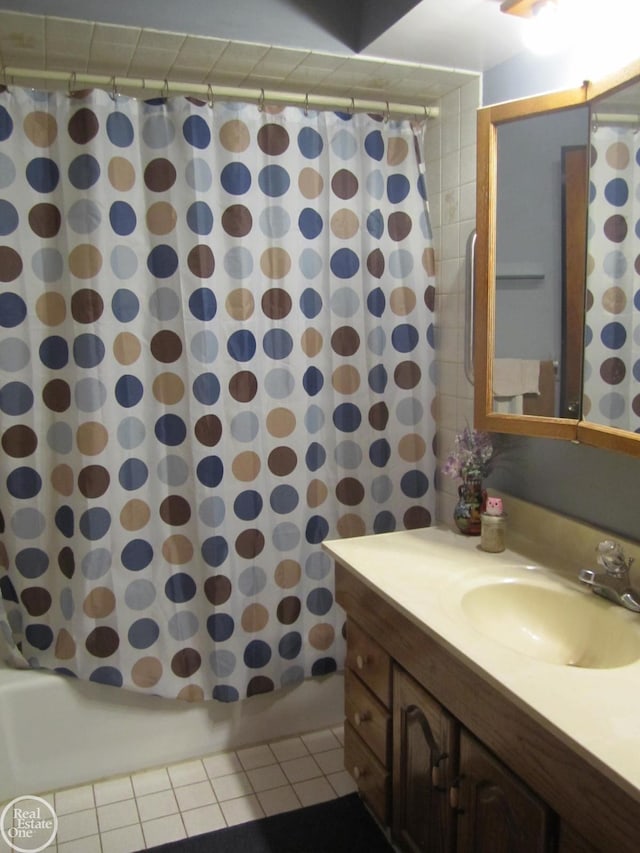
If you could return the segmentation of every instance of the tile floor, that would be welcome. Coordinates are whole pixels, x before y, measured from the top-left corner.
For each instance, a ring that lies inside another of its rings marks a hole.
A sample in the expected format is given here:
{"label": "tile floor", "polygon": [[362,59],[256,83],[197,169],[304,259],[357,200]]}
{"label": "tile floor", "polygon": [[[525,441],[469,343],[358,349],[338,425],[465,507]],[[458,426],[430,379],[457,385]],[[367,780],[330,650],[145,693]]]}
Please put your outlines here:
{"label": "tile floor", "polygon": [[[343,731],[341,726],[215,755],[48,793],[43,796],[54,806],[59,822],[56,844],[47,847],[47,853],[129,853],[150,848],[160,844],[328,800],[355,791],[355,785],[343,766]],[[0,853],[11,852],[0,837]]]}

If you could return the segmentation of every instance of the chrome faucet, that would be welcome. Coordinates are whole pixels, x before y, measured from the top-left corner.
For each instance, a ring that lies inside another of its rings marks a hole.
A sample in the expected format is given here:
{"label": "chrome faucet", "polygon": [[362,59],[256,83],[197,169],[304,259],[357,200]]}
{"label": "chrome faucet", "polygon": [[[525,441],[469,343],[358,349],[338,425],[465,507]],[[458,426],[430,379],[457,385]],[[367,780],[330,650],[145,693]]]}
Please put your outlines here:
{"label": "chrome faucet", "polygon": [[580,581],[591,586],[593,592],[616,603],[634,612],[640,612],[640,593],[631,586],[630,575],[630,568],[633,562],[633,558],[626,559],[622,547],[616,542],[609,540],[605,540],[597,546],[598,557],[596,562],[603,568],[605,572],[595,572],[586,568],[580,571],[578,577]]}

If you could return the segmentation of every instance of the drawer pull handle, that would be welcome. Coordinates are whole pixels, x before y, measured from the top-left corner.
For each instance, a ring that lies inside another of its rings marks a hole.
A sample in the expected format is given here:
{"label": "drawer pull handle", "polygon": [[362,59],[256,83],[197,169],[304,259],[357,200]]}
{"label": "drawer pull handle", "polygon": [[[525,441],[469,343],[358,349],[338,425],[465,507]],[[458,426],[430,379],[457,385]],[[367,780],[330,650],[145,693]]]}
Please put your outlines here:
{"label": "drawer pull handle", "polygon": [[357,782],[358,781],[366,776],[367,774],[365,769],[361,769],[358,765],[355,765],[353,769],[353,776]]}
{"label": "drawer pull handle", "polygon": [[359,670],[363,670],[367,661],[367,656],[360,655],[356,655],[356,665],[358,669]]}
{"label": "drawer pull handle", "polygon": [[357,728],[364,722],[371,719],[371,711],[363,711],[361,712],[355,712],[354,717],[354,723]]}

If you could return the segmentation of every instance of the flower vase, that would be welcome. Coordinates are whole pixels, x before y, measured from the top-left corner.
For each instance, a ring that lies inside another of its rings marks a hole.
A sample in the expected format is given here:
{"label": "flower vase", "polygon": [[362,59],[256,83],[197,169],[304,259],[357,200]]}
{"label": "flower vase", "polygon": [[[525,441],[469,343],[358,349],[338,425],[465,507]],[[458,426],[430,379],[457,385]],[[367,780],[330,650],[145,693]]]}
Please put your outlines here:
{"label": "flower vase", "polygon": [[454,519],[458,528],[463,534],[473,536],[481,534],[481,514],[485,508],[487,495],[480,478],[466,478],[458,489],[459,499],[454,509]]}

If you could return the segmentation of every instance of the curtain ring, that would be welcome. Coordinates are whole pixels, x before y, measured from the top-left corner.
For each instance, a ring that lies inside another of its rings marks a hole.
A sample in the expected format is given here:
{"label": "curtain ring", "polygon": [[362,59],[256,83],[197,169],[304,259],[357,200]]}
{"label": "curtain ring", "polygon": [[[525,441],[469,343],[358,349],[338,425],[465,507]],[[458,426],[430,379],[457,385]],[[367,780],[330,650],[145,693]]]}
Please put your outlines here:
{"label": "curtain ring", "polygon": [[309,97],[308,93],[305,94],[304,109],[304,114],[306,118],[308,116],[309,102]]}
{"label": "curtain ring", "polygon": [[111,78],[111,89],[110,96],[113,101],[117,103],[118,93],[116,81],[116,77],[114,74]]}
{"label": "curtain ring", "polygon": [[349,110],[350,115],[353,116],[355,113],[355,100],[353,96],[351,98],[351,104]]}
{"label": "curtain ring", "polygon": [[390,119],[390,109],[389,102],[388,100],[384,103],[386,103],[386,111],[384,117],[384,123],[388,123]]}
{"label": "curtain ring", "polygon": [[72,97],[75,91],[76,79],[76,72],[72,71],[69,78],[68,87],[68,97]]}
{"label": "curtain ring", "polygon": [[168,98],[169,94],[169,86],[167,78],[166,79],[165,77],[163,86],[161,92],[161,98],[165,99],[166,100]]}
{"label": "curtain ring", "polygon": [[258,103],[258,110],[263,113],[265,106],[265,93],[263,88],[261,88]]}
{"label": "curtain ring", "polygon": [[207,87],[207,101],[209,108],[213,109],[215,104],[214,97],[213,86],[209,83]]}

